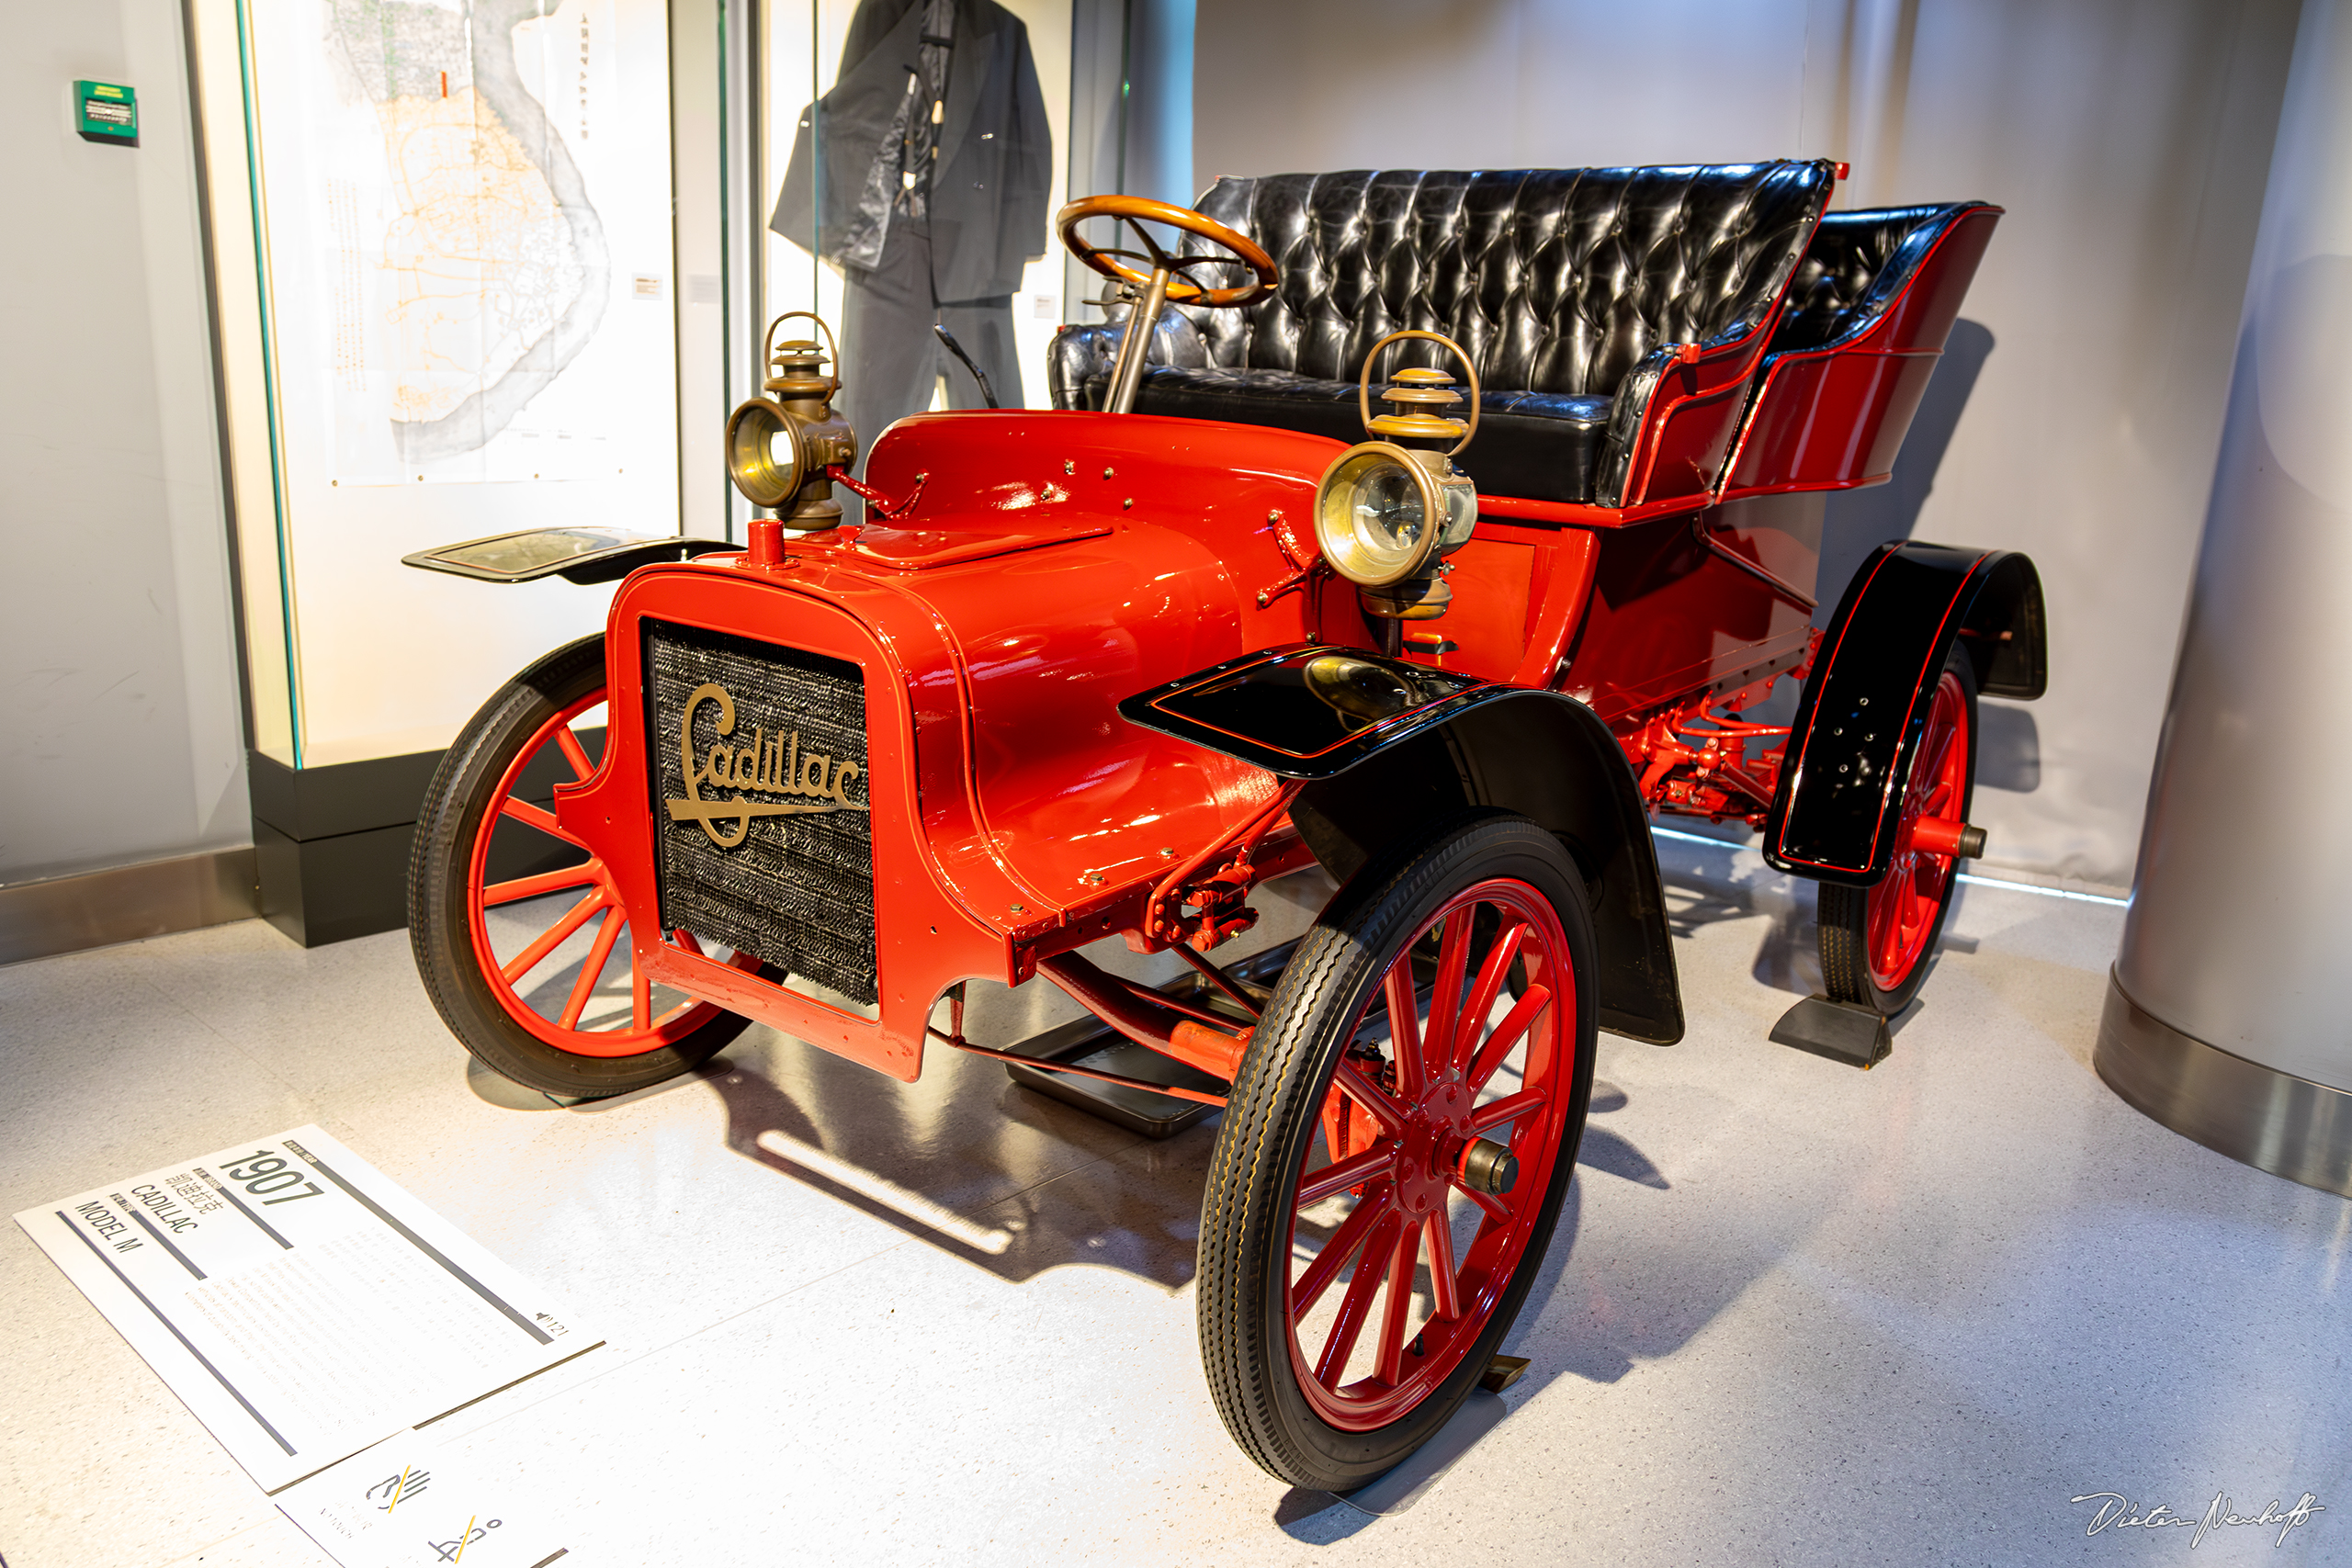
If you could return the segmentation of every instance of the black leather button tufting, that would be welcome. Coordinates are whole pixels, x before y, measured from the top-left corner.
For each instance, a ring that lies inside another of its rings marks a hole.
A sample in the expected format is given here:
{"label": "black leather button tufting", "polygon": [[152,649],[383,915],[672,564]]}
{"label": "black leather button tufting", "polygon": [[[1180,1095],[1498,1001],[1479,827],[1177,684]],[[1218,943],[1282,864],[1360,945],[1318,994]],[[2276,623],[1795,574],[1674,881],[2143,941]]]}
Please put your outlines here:
{"label": "black leather button tufting", "polygon": [[[1259,241],[1284,271],[1279,290],[1243,310],[1182,311],[1157,337],[1136,411],[1258,423],[1360,440],[1353,386],[1366,351],[1388,333],[1411,326],[1446,333],[1475,358],[1485,388],[1480,436],[1460,462],[1488,493],[1570,501],[1603,500],[1640,425],[1639,406],[1617,410],[1619,396],[1645,400],[1659,380],[1655,366],[1634,373],[1662,344],[1739,344],[1773,316],[1770,351],[1818,345],[1854,329],[1883,306],[1964,204],[1820,215],[1834,185],[1826,162],[1788,161],[1748,164],[1485,172],[1385,170],[1218,180],[1198,209]],[[1117,327],[1085,326],[1057,335],[1048,373],[1056,407],[1097,406],[1117,345]],[[1436,344],[1412,343],[1390,354],[1383,369],[1442,363]]]}

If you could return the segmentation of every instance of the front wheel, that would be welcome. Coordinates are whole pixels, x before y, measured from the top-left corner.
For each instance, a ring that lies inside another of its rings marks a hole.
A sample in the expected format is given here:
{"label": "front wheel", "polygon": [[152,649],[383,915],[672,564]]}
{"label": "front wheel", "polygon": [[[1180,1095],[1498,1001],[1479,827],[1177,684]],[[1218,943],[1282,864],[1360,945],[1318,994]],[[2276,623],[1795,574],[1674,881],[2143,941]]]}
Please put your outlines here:
{"label": "front wheel", "polygon": [[[693,1068],[741,1033],[748,1020],[656,985],[634,969],[626,910],[610,872],[560,825],[548,805],[554,784],[584,781],[597,765],[605,692],[605,638],[599,635],[566,646],[515,677],[475,716],[446,754],[430,785],[416,829],[409,881],[409,925],[419,974],[444,1021],[478,1059],[504,1077],[547,1094],[605,1098],[656,1083]],[[756,967],[757,959],[738,953],[737,967]]]}
{"label": "front wheel", "polygon": [[1446,824],[1353,877],[1299,945],[1255,1032],[1226,1109],[1203,1208],[1198,1315],[1204,1362],[1217,1408],[1234,1439],[1264,1470],[1291,1484],[1341,1492],[1363,1483],[1407,1458],[1457,1410],[1486,1371],[1527,1293],[1556,1221],[1586,1119],[1596,1041],[1594,937],[1580,877],[1556,839],[1527,818],[1487,813]]}
{"label": "front wheel", "polygon": [[1900,798],[1895,846],[1888,870],[1878,883],[1865,889],[1825,883],[1818,887],[1818,927],[1826,990],[1831,1000],[1860,1004],[1891,1018],[1912,1001],[1923,982],[1957,886],[1958,857],[1922,842],[1917,833],[1922,822],[1965,823],[1972,805],[1978,693],[1966,652],[1955,647],[1930,695],[1924,729]]}

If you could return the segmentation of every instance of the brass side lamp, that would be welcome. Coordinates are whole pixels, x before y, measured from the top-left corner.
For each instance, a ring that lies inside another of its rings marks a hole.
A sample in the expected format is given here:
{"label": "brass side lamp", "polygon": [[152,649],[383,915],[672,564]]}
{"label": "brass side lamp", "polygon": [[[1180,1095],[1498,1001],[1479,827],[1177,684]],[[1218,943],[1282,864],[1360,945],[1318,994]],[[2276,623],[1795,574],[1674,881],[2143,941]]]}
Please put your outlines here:
{"label": "brass side lamp", "polygon": [[[1382,339],[1366,356],[1359,384],[1359,409],[1370,441],[1350,448],[1332,462],[1318,481],[1314,513],[1318,547],[1332,570],[1358,585],[1360,603],[1385,653],[1401,649],[1403,621],[1441,617],[1452,603],[1444,559],[1470,538],[1477,517],[1476,484],[1451,462],[1474,438],[1478,420],[1479,385],[1475,366],[1459,344],[1437,333],[1407,329]],[[1448,412],[1464,401],[1448,372],[1425,367],[1398,370],[1382,397],[1392,410],[1376,417],[1370,412],[1369,379],[1382,350],[1406,338],[1439,342],[1462,363],[1470,382],[1466,420]]]}
{"label": "brass side lamp", "polygon": [[[767,330],[764,358],[775,373],[763,383],[764,395],[748,400],[732,412],[726,429],[725,446],[730,480],[754,506],[776,511],[775,519],[753,521],[752,557],[760,563],[762,521],[773,521],[779,528],[807,533],[837,527],[843,517],[826,470],[854,466],[858,451],[856,434],[830,403],[842,383],[823,368],[829,356],[836,367],[840,356],[830,328],[813,311],[795,310],[779,315]],[[798,316],[811,320],[827,341],[821,345],[812,338],[775,341],[783,323]]]}

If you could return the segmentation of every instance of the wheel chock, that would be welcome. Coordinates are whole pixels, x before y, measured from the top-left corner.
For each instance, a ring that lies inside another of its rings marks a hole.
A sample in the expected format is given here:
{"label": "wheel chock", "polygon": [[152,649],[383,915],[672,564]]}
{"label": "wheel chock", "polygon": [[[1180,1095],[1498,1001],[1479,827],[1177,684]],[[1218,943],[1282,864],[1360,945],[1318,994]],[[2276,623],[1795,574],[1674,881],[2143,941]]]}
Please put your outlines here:
{"label": "wheel chock", "polygon": [[1531,1365],[1530,1359],[1505,1355],[1493,1356],[1488,1368],[1479,1380],[1481,1388],[1498,1394],[1521,1379]]}
{"label": "wheel chock", "polygon": [[1871,1007],[1836,1001],[1816,994],[1788,1010],[1770,1032],[1770,1040],[1866,1070],[1891,1054],[1892,1039],[1886,1018]]}

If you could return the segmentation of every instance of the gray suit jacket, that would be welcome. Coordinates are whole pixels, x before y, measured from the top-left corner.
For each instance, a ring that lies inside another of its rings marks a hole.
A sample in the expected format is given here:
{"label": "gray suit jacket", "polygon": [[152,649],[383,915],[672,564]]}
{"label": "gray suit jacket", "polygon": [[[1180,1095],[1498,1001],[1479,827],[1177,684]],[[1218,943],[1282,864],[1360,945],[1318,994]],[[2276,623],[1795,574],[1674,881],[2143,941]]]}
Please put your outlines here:
{"label": "gray suit jacket", "polygon": [[[1051,135],[1023,23],[993,0],[956,0],[952,64],[930,209],[934,297],[945,302],[1010,295],[1019,288],[1025,261],[1044,254],[1052,156]],[[835,86],[800,114],[795,144],[770,228],[835,262],[868,175],[919,56],[922,0],[864,0],[851,26]]]}

